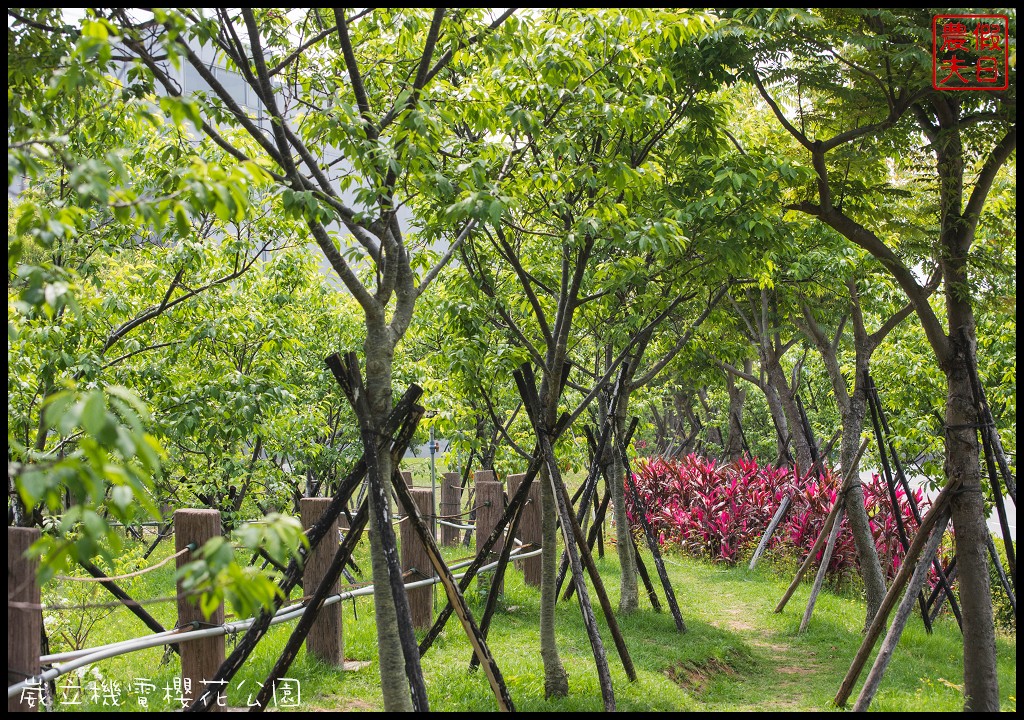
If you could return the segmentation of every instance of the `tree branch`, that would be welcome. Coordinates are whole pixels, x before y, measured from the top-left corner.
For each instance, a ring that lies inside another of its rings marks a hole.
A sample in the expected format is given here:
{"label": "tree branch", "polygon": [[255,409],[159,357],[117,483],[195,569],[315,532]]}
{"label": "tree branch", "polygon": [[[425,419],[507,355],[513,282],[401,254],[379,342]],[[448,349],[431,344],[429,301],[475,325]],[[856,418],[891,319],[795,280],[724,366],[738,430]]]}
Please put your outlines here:
{"label": "tree branch", "polygon": [[670,350],[666,353],[640,378],[635,377],[631,383],[633,389],[642,387],[655,378],[661,371],[682,349],[689,341],[696,329],[705,321],[712,311],[726,294],[728,289],[728,284],[721,286],[698,317],[691,324]]}
{"label": "tree branch", "polygon": [[868,229],[834,208],[827,211],[818,206],[808,202],[801,202],[788,207],[817,217],[852,242],[872,254],[892,275],[908,298],[912,302],[940,365],[945,366],[950,354],[949,341],[943,330],[942,325],[928,301],[929,293],[919,285],[911,272],[885,243]]}
{"label": "tree branch", "polygon": [[980,216],[989,192],[1000,169],[1015,149],[1016,143],[1016,123],[1014,123],[989,154],[975,184],[963,215],[966,225],[966,236],[973,242]]}

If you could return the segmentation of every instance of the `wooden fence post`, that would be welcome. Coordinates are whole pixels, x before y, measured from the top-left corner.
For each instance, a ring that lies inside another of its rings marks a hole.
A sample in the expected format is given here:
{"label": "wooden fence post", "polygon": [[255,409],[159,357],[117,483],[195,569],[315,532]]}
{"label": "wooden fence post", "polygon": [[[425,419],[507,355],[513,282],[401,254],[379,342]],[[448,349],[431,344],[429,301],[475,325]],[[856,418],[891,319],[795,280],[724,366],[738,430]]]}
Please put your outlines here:
{"label": "wooden fence post", "polygon": [[[502,483],[496,480],[493,471],[487,470],[475,471],[474,477],[476,492],[475,504],[477,509],[475,532],[478,553],[483,544],[502,517],[504,512],[504,499]],[[499,538],[492,548],[488,562],[498,558],[504,546],[505,538]],[[499,593],[503,591],[503,583],[496,589]]]}
{"label": "wooden fence post", "polygon": [[[530,545],[532,550],[540,547],[542,538],[541,529],[540,496],[540,488],[538,482],[533,482],[528,492],[526,503],[519,527],[519,539],[526,545]],[[541,587],[541,559],[539,555],[514,563],[523,572],[525,582],[530,586]],[[512,474],[507,477],[509,497],[513,497],[517,492],[526,474]]]}
{"label": "wooden fence post", "polygon": [[[458,517],[461,503],[461,478],[458,473],[446,472],[443,476],[439,514],[444,518],[446,523],[461,524]],[[445,524],[440,525],[441,544],[446,546],[457,545],[459,541],[459,529]]]}
{"label": "wooden fence post", "polygon": [[[307,653],[333,666],[344,667],[344,646],[341,607],[339,602],[320,609],[305,641]],[[331,564],[338,546],[340,523],[336,519],[325,537],[307,558],[303,571],[303,587],[306,594],[312,594],[319,585]],[[332,502],[332,498],[300,498],[300,512],[303,529],[307,530],[315,524]],[[340,582],[336,581],[330,591],[332,595],[340,592]]]}
{"label": "wooden fence post", "polygon": [[[225,636],[219,635],[214,637],[204,638],[180,644],[182,671],[182,702],[186,705],[208,693],[214,698],[209,711],[226,711],[227,685],[214,684],[214,679],[225,658]],[[180,568],[195,559],[197,550],[211,538],[221,535],[221,520],[219,511],[210,509],[180,509],[175,511],[174,518],[176,552],[180,552],[192,546],[193,551],[176,557],[176,567]],[[197,622],[199,628],[222,625],[225,621],[223,604],[207,619],[198,606],[198,597],[183,597],[184,589],[180,580],[177,587],[178,628]]]}
{"label": "wooden fence post", "polygon": [[400,474],[405,482],[407,487],[411,489],[414,487],[414,483],[411,471],[401,471]]}
{"label": "wooden fence post", "polygon": [[[39,675],[41,670],[39,661],[41,645],[42,621],[40,590],[36,578],[38,560],[25,558],[25,552],[40,536],[39,528],[8,527],[8,685]],[[28,687],[19,695],[8,700],[8,712],[36,712],[41,699],[41,687]],[[12,606],[12,602],[27,606]]]}
{"label": "wooden fence post", "polygon": [[[431,560],[426,547],[415,531],[408,517],[401,523],[400,536],[402,567],[405,572],[415,569],[417,571],[407,578],[407,583],[426,579],[434,576]],[[433,622],[433,586],[427,585],[422,587],[406,590],[414,629],[429,628]],[[426,519],[432,511],[433,494],[431,488],[410,488],[409,492],[421,516]]]}

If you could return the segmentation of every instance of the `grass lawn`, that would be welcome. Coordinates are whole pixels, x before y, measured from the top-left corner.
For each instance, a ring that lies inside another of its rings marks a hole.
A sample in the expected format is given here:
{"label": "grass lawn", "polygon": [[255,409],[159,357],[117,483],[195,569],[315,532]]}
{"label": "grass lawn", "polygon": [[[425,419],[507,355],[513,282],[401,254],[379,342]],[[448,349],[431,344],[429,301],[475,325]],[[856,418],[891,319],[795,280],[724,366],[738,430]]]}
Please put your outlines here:
{"label": "grass lawn", "polygon": [[[810,586],[800,587],[781,615],[772,611],[793,576],[792,562],[767,560],[753,572],[703,563],[669,554],[665,561],[688,631],[679,635],[658,584],[664,611],[653,613],[641,584],[641,611],[618,619],[639,678],[628,681],[594,595],[590,596],[599,618],[619,711],[796,711],[835,710],[830,703],[860,643],[864,605],[852,591],[825,590],[820,597],[808,632],[797,634]],[[488,642],[517,710],[553,712],[602,711],[603,707],[593,656],[576,600],[561,601],[557,630],[561,657],[569,675],[570,695],[561,699],[544,699],[538,628],[539,590],[525,585],[519,572],[510,568],[500,606],[492,622]],[[925,633],[919,616],[911,619],[871,710],[904,711],[958,711],[962,709],[961,635],[952,617],[941,617],[932,636]],[[181,665],[177,657],[157,648],[105,660],[85,670],[81,679],[74,674],[57,679],[57,711],[139,711],[143,696],[150,710],[176,709],[173,686]],[[301,697],[297,710],[382,711],[372,597],[343,602],[345,658],[360,662],[360,669],[343,671],[325,666],[301,651],[288,676],[299,681]],[[481,670],[469,671],[470,645],[457,620],[452,620],[422,660],[431,711],[491,711],[497,705]],[[229,705],[244,708],[273,665],[295,623],[284,623],[273,628],[229,687]],[[99,618],[85,641],[88,647],[147,634],[147,628],[125,609],[116,609]],[[1016,634],[1002,633],[998,637],[999,677],[1003,710],[1016,711]],[[131,594],[141,599],[173,594],[173,563],[138,579]],[[596,562],[614,606],[618,597],[618,565],[612,544]],[[66,649],[55,641],[57,629],[75,621],[80,612],[47,613],[53,651]],[[167,628],[175,625],[174,603],[158,603],[146,606]],[[475,582],[466,594],[476,618],[483,614],[483,598]],[[469,556],[471,551],[461,546],[444,550],[450,564]],[[173,541],[164,541],[151,560],[158,560],[172,553]],[[358,559],[368,581],[369,564],[363,540]],[[435,585],[435,613],[444,605],[444,592]],[[44,598],[53,604],[61,594],[60,584]],[[111,599],[100,588],[94,601]],[[657,584],[653,562],[645,560]],[[76,696],[71,686],[86,685]]]}

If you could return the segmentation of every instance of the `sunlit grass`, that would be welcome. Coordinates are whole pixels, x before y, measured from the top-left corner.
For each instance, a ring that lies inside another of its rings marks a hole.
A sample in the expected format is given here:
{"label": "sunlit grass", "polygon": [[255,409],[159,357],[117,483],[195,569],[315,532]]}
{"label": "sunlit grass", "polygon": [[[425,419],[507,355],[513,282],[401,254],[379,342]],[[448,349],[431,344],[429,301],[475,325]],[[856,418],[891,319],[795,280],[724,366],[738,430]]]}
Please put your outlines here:
{"label": "sunlit grass", "polygon": [[[797,634],[810,586],[800,587],[782,614],[772,612],[792,576],[788,561],[769,558],[752,573],[744,567],[726,568],[669,555],[664,559],[688,632],[678,634],[649,556],[646,560],[661,597],[663,612],[653,613],[641,584],[641,610],[618,620],[638,676],[630,683],[590,585],[591,602],[597,614],[619,711],[831,710],[833,697],[861,641],[864,605],[851,589],[821,593],[809,631]],[[600,712],[603,706],[593,654],[576,600],[561,601],[557,627],[560,654],[570,679],[569,697],[545,699],[539,645],[539,591],[524,584],[521,573],[511,568],[487,640],[518,711]],[[871,709],[891,711],[954,711],[962,709],[961,637],[953,618],[941,618],[932,635],[926,635],[917,616],[909,624]],[[302,695],[299,710],[382,710],[372,598],[343,602],[345,656],[348,660],[366,663],[355,670],[339,671],[301,653],[287,675],[299,681]],[[422,661],[430,706],[434,711],[492,711],[497,704],[482,670],[469,670],[470,643],[454,617]],[[57,704],[56,710],[141,711],[133,686],[143,677],[155,688],[146,693],[150,710],[180,709],[171,692],[181,667],[178,657],[155,648],[99,662],[82,680],[121,684],[120,707],[85,692],[82,705]],[[229,687],[229,705],[244,708],[275,662],[294,624],[274,626]],[[145,626],[123,608],[100,621],[86,643],[91,646],[147,634]],[[1016,677],[1015,636],[1002,633],[998,640],[1000,687],[1003,710],[1015,710]],[[172,595],[173,564],[144,576],[136,588],[139,599]],[[618,600],[618,563],[611,543],[597,564],[614,607]],[[174,602],[146,606],[168,628],[175,624]],[[466,595],[475,618],[482,617],[484,598],[473,585]],[[444,549],[449,564],[468,556],[472,551],[462,546]],[[170,555],[174,543],[166,540],[152,557],[154,561]],[[370,570],[365,541],[357,559],[366,574]],[[435,586],[435,613],[443,607],[444,591]],[[65,680],[57,680],[59,702]]]}

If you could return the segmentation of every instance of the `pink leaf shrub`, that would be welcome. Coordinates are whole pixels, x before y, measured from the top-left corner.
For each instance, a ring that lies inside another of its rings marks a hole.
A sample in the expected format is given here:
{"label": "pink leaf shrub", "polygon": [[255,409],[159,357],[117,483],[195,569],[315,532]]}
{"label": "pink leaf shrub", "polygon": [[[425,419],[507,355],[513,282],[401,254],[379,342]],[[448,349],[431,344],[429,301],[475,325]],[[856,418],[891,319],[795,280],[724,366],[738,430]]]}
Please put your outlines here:
{"label": "pink leaf shrub", "polygon": [[[793,552],[799,560],[806,556],[822,529],[837,496],[842,478],[829,468],[822,477],[799,484],[792,470],[761,465],[749,458],[725,464],[691,454],[681,459],[649,458],[637,460],[633,480],[647,511],[646,516],[663,546],[671,546],[690,556],[733,565],[753,552],[785,495],[792,494],[792,505],[773,536],[770,547]],[[890,580],[899,569],[903,552],[885,483],[875,474],[864,486],[864,499],[882,568]],[[830,575],[842,575],[856,569],[856,547],[844,520],[829,567]],[[905,529],[912,539],[917,526],[909,503],[901,488],[896,493]],[[639,528],[638,511],[627,494],[627,513],[632,527]],[[928,508],[920,489],[914,494],[923,514]]]}

